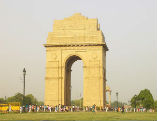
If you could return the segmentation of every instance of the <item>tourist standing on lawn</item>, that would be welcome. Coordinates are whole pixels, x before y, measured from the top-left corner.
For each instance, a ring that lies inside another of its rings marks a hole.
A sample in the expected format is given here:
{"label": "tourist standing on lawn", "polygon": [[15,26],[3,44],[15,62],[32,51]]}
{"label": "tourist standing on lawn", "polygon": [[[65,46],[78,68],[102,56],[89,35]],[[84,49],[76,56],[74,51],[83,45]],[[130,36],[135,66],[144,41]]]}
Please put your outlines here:
{"label": "tourist standing on lawn", "polygon": [[124,106],[122,106],[122,113],[124,113]]}

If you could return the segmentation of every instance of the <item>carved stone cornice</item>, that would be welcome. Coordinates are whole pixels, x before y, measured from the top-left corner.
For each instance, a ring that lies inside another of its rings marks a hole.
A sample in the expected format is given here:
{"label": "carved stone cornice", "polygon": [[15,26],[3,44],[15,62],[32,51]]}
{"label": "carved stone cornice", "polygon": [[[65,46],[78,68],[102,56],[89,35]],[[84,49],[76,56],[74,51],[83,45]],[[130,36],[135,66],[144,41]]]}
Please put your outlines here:
{"label": "carved stone cornice", "polygon": [[89,46],[103,46],[104,47],[107,52],[108,50],[108,48],[105,43],[81,43],[83,44],[79,43],[80,44],[75,43],[77,44],[44,44],[45,47],[76,47]]}

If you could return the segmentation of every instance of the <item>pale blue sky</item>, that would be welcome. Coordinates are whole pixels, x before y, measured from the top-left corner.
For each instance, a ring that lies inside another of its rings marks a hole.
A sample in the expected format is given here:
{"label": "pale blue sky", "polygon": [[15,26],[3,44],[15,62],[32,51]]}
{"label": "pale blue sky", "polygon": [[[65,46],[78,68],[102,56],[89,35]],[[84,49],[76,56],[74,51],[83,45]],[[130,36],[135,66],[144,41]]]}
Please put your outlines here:
{"label": "pale blue sky", "polygon": [[[156,44],[157,38],[157,0],[13,0],[0,0],[0,75],[0,97],[11,96],[18,92],[23,92],[22,70],[25,66],[27,72],[26,85],[26,94],[31,93],[35,95],[40,100],[44,100],[45,72],[45,49],[42,44],[46,43],[47,34],[53,30],[53,21],[68,17],[77,12],[89,18],[98,18],[101,29],[105,36],[107,45],[109,49],[107,53],[107,84],[112,88],[112,100],[115,100],[115,94],[117,90],[119,93],[119,100],[127,102],[134,94],[138,94],[140,90],[147,88],[152,92],[154,98],[157,99],[157,73],[156,69],[157,65],[157,55],[156,57],[157,48]],[[80,94],[81,82],[83,74],[81,64],[79,61],[74,63],[73,67],[72,82],[72,98],[77,98]]]}

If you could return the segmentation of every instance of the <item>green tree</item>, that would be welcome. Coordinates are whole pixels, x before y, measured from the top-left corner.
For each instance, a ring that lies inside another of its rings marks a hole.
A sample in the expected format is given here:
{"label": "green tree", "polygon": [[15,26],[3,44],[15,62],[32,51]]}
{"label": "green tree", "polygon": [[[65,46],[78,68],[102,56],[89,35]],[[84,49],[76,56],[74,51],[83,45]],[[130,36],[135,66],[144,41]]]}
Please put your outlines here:
{"label": "green tree", "polygon": [[24,105],[28,104],[32,104],[32,100],[29,96],[25,96],[24,99]]}
{"label": "green tree", "polygon": [[5,103],[7,102],[3,99],[5,98],[0,98],[0,103]]}
{"label": "green tree", "polygon": [[157,111],[157,100],[155,101],[154,102],[155,111]]}
{"label": "green tree", "polygon": [[131,101],[131,106],[135,108],[138,106],[139,106],[139,100],[137,95],[134,95],[131,100],[130,103]]}
{"label": "green tree", "polygon": [[23,96],[24,98],[23,94],[19,93],[16,93],[15,96],[12,96],[7,98],[7,102],[20,102],[20,104],[23,104]]}
{"label": "green tree", "polygon": [[[111,102],[111,106],[112,108],[116,108],[117,106],[117,101],[113,101],[115,102]],[[124,102],[119,102],[118,100],[118,107],[123,107],[121,106],[128,104]]]}
{"label": "green tree", "polygon": [[25,96],[25,102],[23,103],[28,104],[38,104],[38,102],[36,98],[31,94],[29,94]]}
{"label": "green tree", "polygon": [[141,105],[145,108],[147,109],[154,108],[154,100],[152,95],[150,91],[151,90],[145,89],[143,90],[141,90],[138,96],[139,99],[137,100],[139,100]]}
{"label": "green tree", "polygon": [[40,105],[45,104],[41,101],[39,101],[31,94],[29,94],[25,96],[24,95],[20,93],[16,93],[15,95],[7,98],[7,102],[20,102],[21,105],[31,104],[35,104]]}
{"label": "green tree", "polygon": [[150,91],[151,90],[145,89],[143,90],[141,90],[139,94],[140,95],[134,95],[131,100],[131,106],[135,108],[138,106],[139,107],[140,106],[144,106],[142,107],[146,108],[146,110],[147,110],[151,108],[154,108],[154,100],[152,95]]}
{"label": "green tree", "polygon": [[75,100],[73,100],[71,101],[71,105],[80,106],[82,107],[83,105],[83,98]]}
{"label": "green tree", "polygon": [[40,105],[44,105],[44,102],[42,101],[38,101],[38,103],[36,104]]}

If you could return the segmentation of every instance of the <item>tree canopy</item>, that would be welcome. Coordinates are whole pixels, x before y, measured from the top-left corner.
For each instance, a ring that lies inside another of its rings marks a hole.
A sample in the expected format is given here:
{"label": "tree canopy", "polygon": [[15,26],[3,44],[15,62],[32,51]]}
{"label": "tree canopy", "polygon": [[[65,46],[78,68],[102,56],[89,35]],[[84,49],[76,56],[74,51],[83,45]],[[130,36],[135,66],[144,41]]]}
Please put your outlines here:
{"label": "tree canopy", "polygon": [[0,98],[0,103],[5,103],[5,100],[2,98]]}
{"label": "tree canopy", "polygon": [[83,98],[75,100],[73,100],[71,101],[71,105],[79,106],[83,107]]}
{"label": "tree canopy", "polygon": [[138,95],[134,95],[131,100],[131,106],[135,108],[141,106],[147,109],[154,108],[154,100],[152,95],[150,91],[151,90],[145,89],[143,91],[142,89]]}
{"label": "tree canopy", "polygon": [[134,95],[131,100],[131,106],[135,108],[138,106],[139,106],[138,97],[137,95]]}
{"label": "tree canopy", "polygon": [[157,111],[157,100],[155,101],[154,102],[155,111]]}
{"label": "tree canopy", "polygon": [[25,96],[24,95],[20,93],[17,93],[13,96],[9,97],[5,100],[2,98],[0,98],[0,103],[16,102],[20,102],[21,105],[32,104],[42,105],[44,103],[42,101],[38,101],[32,94],[29,94]]}
{"label": "tree canopy", "polygon": [[[117,106],[117,101],[115,101],[111,103],[111,107],[114,108],[116,108]],[[118,100],[118,107],[121,107],[125,105],[127,104],[124,102],[119,102]]]}

